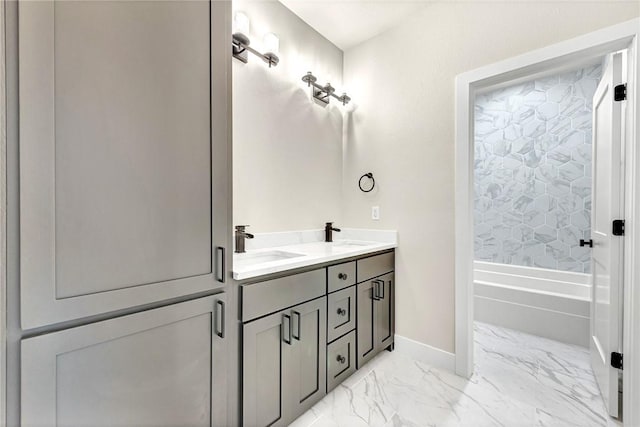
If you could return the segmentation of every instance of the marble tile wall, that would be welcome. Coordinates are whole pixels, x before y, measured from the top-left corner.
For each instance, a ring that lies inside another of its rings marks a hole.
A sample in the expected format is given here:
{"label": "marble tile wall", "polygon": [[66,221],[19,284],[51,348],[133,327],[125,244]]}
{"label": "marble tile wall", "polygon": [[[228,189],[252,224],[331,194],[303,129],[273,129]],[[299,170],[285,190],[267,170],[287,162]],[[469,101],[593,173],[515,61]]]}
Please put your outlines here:
{"label": "marble tile wall", "polygon": [[596,65],[515,85],[477,96],[475,107],[475,159],[474,188],[475,258],[478,260],[579,272],[590,273],[590,250],[579,247],[579,239],[590,237],[591,200],[591,167],[592,99],[602,72],[601,64]]}

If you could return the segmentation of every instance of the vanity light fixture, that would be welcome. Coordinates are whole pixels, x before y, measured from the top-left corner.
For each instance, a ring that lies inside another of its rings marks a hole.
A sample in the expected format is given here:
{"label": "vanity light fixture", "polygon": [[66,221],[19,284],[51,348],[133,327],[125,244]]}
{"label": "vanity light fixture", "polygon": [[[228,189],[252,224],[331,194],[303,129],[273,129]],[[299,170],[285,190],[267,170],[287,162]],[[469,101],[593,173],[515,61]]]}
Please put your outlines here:
{"label": "vanity light fixture", "polygon": [[249,52],[263,59],[270,67],[278,65],[279,61],[278,52],[279,54],[279,39],[274,33],[267,33],[264,38],[264,42],[267,52],[263,54],[250,47],[250,40],[248,36],[249,33],[250,23],[248,16],[242,12],[237,12],[234,17],[232,41],[232,51],[233,57],[245,63],[248,63],[248,54]]}
{"label": "vanity light fixture", "polygon": [[314,98],[324,105],[328,105],[330,101],[330,97],[334,98],[341,102],[343,106],[349,103],[352,99],[345,93],[338,97],[335,93],[335,88],[332,87],[330,83],[328,83],[324,86],[319,85],[317,82],[317,78],[310,72],[306,72],[308,73],[301,78],[303,82],[307,83],[308,87],[312,87],[312,94]]}

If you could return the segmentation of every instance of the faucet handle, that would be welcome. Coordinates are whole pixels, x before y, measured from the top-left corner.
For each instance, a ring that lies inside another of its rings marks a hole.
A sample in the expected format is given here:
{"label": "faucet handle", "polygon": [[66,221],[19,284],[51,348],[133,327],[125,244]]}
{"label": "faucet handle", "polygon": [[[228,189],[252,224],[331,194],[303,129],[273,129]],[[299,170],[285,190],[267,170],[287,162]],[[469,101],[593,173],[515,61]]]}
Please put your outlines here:
{"label": "faucet handle", "polygon": [[250,226],[248,225],[236,225],[235,228],[237,231],[243,231],[248,227]]}

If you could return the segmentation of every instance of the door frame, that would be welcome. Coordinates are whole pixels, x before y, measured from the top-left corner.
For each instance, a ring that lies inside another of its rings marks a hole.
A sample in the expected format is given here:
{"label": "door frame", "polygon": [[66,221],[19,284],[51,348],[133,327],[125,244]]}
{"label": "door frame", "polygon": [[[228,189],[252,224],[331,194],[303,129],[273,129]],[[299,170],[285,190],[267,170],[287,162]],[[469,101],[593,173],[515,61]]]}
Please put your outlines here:
{"label": "door frame", "polygon": [[479,92],[529,79],[533,76],[552,70],[558,71],[576,66],[617,50],[629,49],[626,111],[624,140],[627,141],[623,154],[626,160],[625,171],[625,205],[626,233],[624,244],[624,291],[623,343],[625,362],[623,374],[623,404],[625,425],[640,425],[640,408],[631,404],[640,400],[640,265],[634,265],[633,260],[640,256],[640,227],[633,226],[640,218],[640,147],[640,134],[636,129],[636,123],[640,123],[640,111],[637,107],[637,101],[640,97],[636,65],[640,63],[640,53],[638,49],[638,37],[640,33],[640,19],[636,19],[611,26],[565,41],[539,49],[458,75],[455,84],[455,328],[455,370],[458,375],[469,377],[473,374],[473,321],[474,317],[473,266],[473,187],[474,131],[473,124],[475,95]]}

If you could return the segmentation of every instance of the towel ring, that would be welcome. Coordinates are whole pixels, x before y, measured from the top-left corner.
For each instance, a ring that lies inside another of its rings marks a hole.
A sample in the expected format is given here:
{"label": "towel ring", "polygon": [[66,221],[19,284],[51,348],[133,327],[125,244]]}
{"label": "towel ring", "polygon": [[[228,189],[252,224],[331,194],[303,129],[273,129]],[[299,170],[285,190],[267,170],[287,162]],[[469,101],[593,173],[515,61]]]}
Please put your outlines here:
{"label": "towel ring", "polygon": [[[372,173],[368,172],[370,173],[366,173],[361,176],[358,183],[360,190],[366,193],[371,192],[375,187],[375,180]],[[368,189],[363,188],[363,178],[367,178],[371,180],[371,187]]]}

